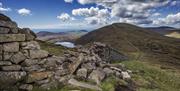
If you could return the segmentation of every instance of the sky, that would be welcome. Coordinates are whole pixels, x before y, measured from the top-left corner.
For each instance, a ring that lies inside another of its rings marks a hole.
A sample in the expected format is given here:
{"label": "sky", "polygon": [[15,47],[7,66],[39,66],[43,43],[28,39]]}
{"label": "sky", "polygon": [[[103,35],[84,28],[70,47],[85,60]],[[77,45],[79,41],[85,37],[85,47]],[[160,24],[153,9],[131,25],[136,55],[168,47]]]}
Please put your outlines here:
{"label": "sky", "polygon": [[32,29],[62,29],[77,30],[82,29],[91,30],[114,23],[128,23],[144,27],[168,26],[179,28],[180,28],[180,0],[0,0],[0,12],[3,13],[8,16],[11,17],[12,20],[17,22],[19,27],[28,27]]}

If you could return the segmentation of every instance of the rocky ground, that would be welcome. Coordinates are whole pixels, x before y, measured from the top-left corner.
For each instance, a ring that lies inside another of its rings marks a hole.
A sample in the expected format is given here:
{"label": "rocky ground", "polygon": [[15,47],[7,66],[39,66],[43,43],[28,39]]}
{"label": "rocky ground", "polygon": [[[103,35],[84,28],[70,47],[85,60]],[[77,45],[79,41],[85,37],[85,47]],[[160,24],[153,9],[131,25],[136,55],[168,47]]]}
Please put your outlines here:
{"label": "rocky ground", "polygon": [[[55,56],[50,54],[46,51],[42,50],[39,45],[35,40],[36,36],[30,29],[26,28],[18,28],[16,23],[6,16],[1,14],[0,17],[0,90],[3,91],[9,90],[13,91],[20,90],[31,91],[35,87],[41,88],[47,90],[54,88],[59,88],[59,85],[69,85],[101,91],[100,84],[102,81],[113,75],[118,79],[120,79],[128,83],[131,82],[131,77],[130,75],[131,71],[126,69],[123,64],[111,64],[111,60],[116,59],[122,60],[126,60],[128,58],[123,55],[113,50],[108,46],[104,44],[100,43],[95,43],[91,45],[91,46],[87,48],[78,46],[75,50],[70,51],[66,51],[62,56]],[[134,90],[134,88],[128,88],[126,89]],[[84,79],[87,82],[83,82]]]}

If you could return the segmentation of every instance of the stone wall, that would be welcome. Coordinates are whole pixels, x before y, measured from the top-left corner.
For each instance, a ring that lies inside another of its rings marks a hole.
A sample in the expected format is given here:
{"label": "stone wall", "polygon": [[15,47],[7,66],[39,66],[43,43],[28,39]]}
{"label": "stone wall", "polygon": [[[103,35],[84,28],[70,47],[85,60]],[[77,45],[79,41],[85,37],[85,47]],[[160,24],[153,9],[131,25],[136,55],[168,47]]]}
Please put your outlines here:
{"label": "stone wall", "polygon": [[[97,90],[102,90],[98,86],[101,82],[109,76],[112,75],[116,76],[119,79],[130,79],[129,73],[122,64],[118,64],[114,65],[108,63],[101,58],[101,55],[95,52],[96,49],[93,49],[94,46],[98,46],[97,44],[90,48],[85,48],[81,47],[73,51],[67,51],[64,55],[59,57],[51,55],[46,51],[42,50],[39,45],[35,40],[36,36],[30,29],[26,28],[18,28],[17,24],[7,17],[1,14],[0,15],[0,91],[9,90],[14,91],[18,90],[29,91],[36,87],[44,89],[56,88],[60,85],[70,85]],[[78,78],[93,81],[96,83],[94,84],[83,83],[75,79]]]}

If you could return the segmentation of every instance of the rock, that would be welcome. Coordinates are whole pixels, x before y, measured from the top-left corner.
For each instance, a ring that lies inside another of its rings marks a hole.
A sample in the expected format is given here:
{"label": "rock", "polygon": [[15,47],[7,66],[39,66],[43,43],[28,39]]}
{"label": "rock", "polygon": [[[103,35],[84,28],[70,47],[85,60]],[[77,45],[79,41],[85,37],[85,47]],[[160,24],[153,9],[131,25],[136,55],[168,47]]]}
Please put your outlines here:
{"label": "rock", "polygon": [[24,66],[31,66],[37,64],[38,64],[38,60],[36,59],[27,59],[21,64]]}
{"label": "rock", "polygon": [[36,84],[39,85],[45,84],[51,81],[48,79],[43,79],[45,80],[36,81]]}
{"label": "rock", "polygon": [[90,89],[98,91],[102,91],[102,89],[100,87],[93,85],[82,82],[80,82],[74,79],[71,79],[67,82],[70,84],[74,86],[76,86]]}
{"label": "rock", "polygon": [[122,70],[116,67],[109,67],[112,69],[116,71],[121,72]]}
{"label": "rock", "polygon": [[19,33],[25,34],[26,38],[27,41],[34,40],[36,38],[36,34],[33,32],[28,28],[24,28],[19,30],[21,32]]}
{"label": "rock", "polygon": [[15,22],[11,21],[0,21],[0,26],[3,27],[12,28],[16,28],[17,26],[17,24]]}
{"label": "rock", "polygon": [[25,50],[27,49],[28,50],[40,50],[40,44],[39,46],[38,42],[34,41],[29,41],[31,42],[23,42],[21,43],[22,49],[26,49]]}
{"label": "rock", "polygon": [[15,53],[9,52],[4,52],[3,56],[3,60],[8,61],[9,61],[14,54]]}
{"label": "rock", "polygon": [[0,61],[0,66],[7,66],[12,65],[12,63],[8,61]]}
{"label": "rock", "polygon": [[8,66],[3,66],[0,68],[4,71],[17,71],[21,70],[21,66],[19,65],[12,65]]}
{"label": "rock", "polygon": [[55,71],[55,75],[57,76],[61,76],[68,75],[70,73],[68,69],[61,69],[63,70],[59,70]]}
{"label": "rock", "polygon": [[115,72],[109,68],[104,68],[103,70],[107,76],[111,75]]}
{"label": "rock", "polygon": [[3,60],[3,45],[0,44],[0,61]]}
{"label": "rock", "polygon": [[0,43],[13,42],[18,42],[25,41],[25,35],[23,34],[0,34]]}
{"label": "rock", "polygon": [[86,78],[88,73],[87,69],[83,68],[82,68],[78,70],[77,71],[76,75],[80,77]]}
{"label": "rock", "polygon": [[11,33],[17,34],[19,31],[19,29],[17,28],[11,28]]}
{"label": "rock", "polygon": [[45,67],[49,69],[56,68],[57,66],[57,61],[58,59],[54,57],[48,57],[43,65]]}
{"label": "rock", "polygon": [[28,84],[24,84],[20,86],[19,89],[19,90],[26,91],[32,91],[33,87],[32,85]]}
{"label": "rock", "polygon": [[127,73],[129,72],[121,72],[122,78],[125,79],[130,79],[132,77]]}
{"label": "rock", "polygon": [[93,70],[96,69],[96,65],[93,61],[93,63],[87,62],[89,63],[85,63],[80,66],[83,68],[85,68],[89,70]]}
{"label": "rock", "polygon": [[0,34],[7,34],[11,31],[10,30],[9,28],[1,27],[0,28]]}
{"label": "rock", "polygon": [[34,73],[30,73],[27,78],[26,82],[29,83],[30,83],[42,80],[52,76],[52,73],[50,72],[32,72]]}
{"label": "rock", "polygon": [[23,70],[28,72],[32,72],[36,71],[40,72],[46,70],[44,69],[40,66],[38,65],[33,65],[28,67],[23,67]]}
{"label": "rock", "polygon": [[3,21],[11,21],[11,19],[5,15],[4,14],[0,14],[0,20]]}
{"label": "rock", "polygon": [[20,52],[17,53],[11,57],[11,61],[16,64],[17,64],[25,60],[27,58]]}
{"label": "rock", "polygon": [[41,50],[30,50],[30,58],[34,59],[37,58],[43,58],[47,57],[49,53],[47,51]]}
{"label": "rock", "polygon": [[47,90],[50,90],[52,88],[57,88],[58,87],[58,83],[56,81],[52,81],[48,83],[46,83],[41,85],[40,88]]}
{"label": "rock", "polygon": [[97,84],[101,84],[100,83],[105,77],[105,72],[104,74],[103,70],[99,69],[95,70],[93,70],[89,76],[89,79],[94,80]]}
{"label": "rock", "polygon": [[18,52],[19,50],[19,43],[17,42],[12,42],[10,43],[4,43],[3,46],[3,50],[6,52]]}
{"label": "rock", "polygon": [[1,83],[0,88],[4,87],[8,88],[6,87],[15,86],[13,85],[19,81],[22,81],[25,77],[26,76],[26,72],[20,72],[22,71],[16,72],[6,72],[0,71],[0,85]]}

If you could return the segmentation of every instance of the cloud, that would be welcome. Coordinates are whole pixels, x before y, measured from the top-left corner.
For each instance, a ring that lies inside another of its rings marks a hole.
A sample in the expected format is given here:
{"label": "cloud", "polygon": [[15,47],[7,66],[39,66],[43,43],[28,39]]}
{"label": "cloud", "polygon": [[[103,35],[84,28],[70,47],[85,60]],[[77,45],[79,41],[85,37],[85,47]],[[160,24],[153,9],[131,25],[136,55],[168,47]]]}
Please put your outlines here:
{"label": "cloud", "polygon": [[70,15],[66,13],[62,13],[61,15],[57,16],[57,18],[64,22],[72,20],[75,20],[75,18],[70,16]]}
{"label": "cloud", "polygon": [[97,24],[106,24],[108,20],[110,17],[110,11],[109,13],[108,9],[100,9],[97,7],[93,7],[89,8],[81,8],[72,10],[72,14],[75,16],[81,16],[85,17],[85,20],[90,24],[94,24],[92,25]]}
{"label": "cloud", "polygon": [[23,16],[31,15],[31,10],[25,8],[21,8],[23,9],[20,9],[16,12],[19,12],[17,13]]}
{"label": "cloud", "polygon": [[166,25],[180,24],[180,12],[175,14],[171,14],[167,15],[165,18],[158,18],[158,19],[153,21],[153,24],[157,25],[161,25],[168,24]]}
{"label": "cloud", "polygon": [[11,11],[11,9],[9,8],[4,8],[2,3],[0,1],[0,12],[4,12]]}
{"label": "cloud", "polygon": [[72,3],[74,1],[72,0],[63,0],[67,3]]}
{"label": "cloud", "polygon": [[172,1],[171,4],[172,6],[179,5],[180,3],[180,1]]}

